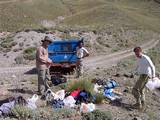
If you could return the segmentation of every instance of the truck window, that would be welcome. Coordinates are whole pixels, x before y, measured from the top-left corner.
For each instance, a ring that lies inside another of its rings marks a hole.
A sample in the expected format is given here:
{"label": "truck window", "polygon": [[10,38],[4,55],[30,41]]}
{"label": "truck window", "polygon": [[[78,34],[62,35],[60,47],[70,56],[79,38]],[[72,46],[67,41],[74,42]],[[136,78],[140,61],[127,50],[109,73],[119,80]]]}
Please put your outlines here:
{"label": "truck window", "polygon": [[70,44],[62,44],[61,47],[62,52],[71,52],[72,50],[72,45]]}

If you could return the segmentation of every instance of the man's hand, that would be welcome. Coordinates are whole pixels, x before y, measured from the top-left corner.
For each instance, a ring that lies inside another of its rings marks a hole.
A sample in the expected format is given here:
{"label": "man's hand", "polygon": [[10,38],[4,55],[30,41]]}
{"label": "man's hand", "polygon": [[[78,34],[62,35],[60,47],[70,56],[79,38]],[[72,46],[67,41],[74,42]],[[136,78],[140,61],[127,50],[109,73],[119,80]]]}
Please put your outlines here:
{"label": "man's hand", "polygon": [[47,61],[47,63],[52,63],[52,60],[48,58]]}

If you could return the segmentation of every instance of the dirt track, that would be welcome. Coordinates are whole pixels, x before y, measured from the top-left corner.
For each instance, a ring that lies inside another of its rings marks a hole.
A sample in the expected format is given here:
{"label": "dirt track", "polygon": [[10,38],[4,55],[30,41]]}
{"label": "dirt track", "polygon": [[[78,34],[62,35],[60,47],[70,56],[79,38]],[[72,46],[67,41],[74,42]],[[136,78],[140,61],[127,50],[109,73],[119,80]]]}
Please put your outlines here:
{"label": "dirt track", "polygon": [[[96,56],[93,58],[94,57],[87,59],[86,60],[85,65],[87,69],[91,69],[92,67],[92,69],[98,67],[105,68],[103,67],[108,68],[112,66],[112,65],[117,63],[119,61],[134,54],[133,51],[133,49],[129,49],[127,50],[118,52],[106,55],[106,54],[100,56]],[[154,47],[159,41],[157,40],[151,40],[153,41],[148,42],[143,45],[142,46],[143,50],[146,51]]]}
{"label": "dirt track", "polygon": [[[108,68],[110,67],[114,64],[115,64],[119,61],[134,54],[132,51],[132,49],[128,49],[128,50],[117,52],[110,54],[106,55],[106,54],[103,55],[90,57],[85,59],[85,68],[90,71],[91,70],[92,70],[98,67],[102,68],[106,67],[104,68]],[[8,74],[13,73],[11,74],[15,73],[19,73],[22,74],[36,67],[34,66],[19,66],[17,67],[8,67],[0,68],[0,74],[5,74],[10,73]],[[142,47],[145,51],[149,50],[149,49],[154,47],[159,41],[160,40],[152,40],[149,42],[145,43]]]}

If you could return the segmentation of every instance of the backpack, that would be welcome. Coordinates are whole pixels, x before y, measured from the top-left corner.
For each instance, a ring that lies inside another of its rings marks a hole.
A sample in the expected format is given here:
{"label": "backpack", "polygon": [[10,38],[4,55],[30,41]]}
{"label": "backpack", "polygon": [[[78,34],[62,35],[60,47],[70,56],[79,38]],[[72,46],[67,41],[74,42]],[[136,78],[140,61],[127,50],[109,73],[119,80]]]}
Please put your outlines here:
{"label": "backpack", "polygon": [[84,90],[83,90],[81,91],[80,91],[76,97],[74,99],[76,100],[76,104],[85,103],[89,103],[93,102],[93,97],[90,92],[88,92]]}

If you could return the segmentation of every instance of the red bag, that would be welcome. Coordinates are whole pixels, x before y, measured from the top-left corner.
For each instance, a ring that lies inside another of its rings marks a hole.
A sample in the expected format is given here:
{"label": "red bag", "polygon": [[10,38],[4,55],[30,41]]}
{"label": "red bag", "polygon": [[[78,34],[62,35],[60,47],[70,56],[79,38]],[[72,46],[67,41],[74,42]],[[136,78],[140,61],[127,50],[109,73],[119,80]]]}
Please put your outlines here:
{"label": "red bag", "polygon": [[81,90],[76,90],[72,92],[71,95],[74,99],[78,94],[80,91]]}

